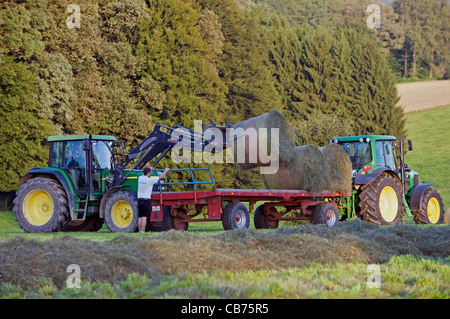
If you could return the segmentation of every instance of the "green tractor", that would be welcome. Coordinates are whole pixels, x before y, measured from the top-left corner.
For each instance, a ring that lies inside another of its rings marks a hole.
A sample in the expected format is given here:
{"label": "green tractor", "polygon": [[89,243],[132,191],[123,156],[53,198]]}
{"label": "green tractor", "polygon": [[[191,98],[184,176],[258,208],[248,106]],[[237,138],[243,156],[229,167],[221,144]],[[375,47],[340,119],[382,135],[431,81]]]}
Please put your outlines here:
{"label": "green tractor", "polygon": [[[123,141],[117,141],[115,137],[102,135],[65,135],[49,137],[49,156],[48,167],[43,167],[30,169],[20,179],[18,183],[20,187],[14,200],[14,211],[20,228],[29,233],[68,231],[98,231],[105,223],[111,232],[132,232],[136,230],[138,218],[137,209],[137,184],[143,168],[148,162],[156,158],[152,165],[154,167],[179,141],[172,133],[176,130],[181,130],[185,137],[195,137],[200,148],[192,142],[191,149],[195,151],[202,151],[211,141],[204,140],[202,133],[178,125],[171,127],[157,124],[152,133],[127,154],[124,154],[125,146]],[[159,227],[148,222],[148,228],[152,230]],[[210,126],[224,131],[225,127],[219,127],[212,123]],[[161,185],[155,185],[153,190],[160,190]]]}
{"label": "green tractor", "polygon": [[[366,135],[362,136],[337,137],[329,141],[341,146],[348,155],[352,164],[353,174],[353,186],[352,197],[343,199],[340,204],[342,216],[346,218],[357,216],[366,221],[381,225],[393,225],[399,223],[403,215],[413,218],[417,224],[439,224],[443,222],[444,216],[444,208],[441,196],[432,184],[419,184],[418,173],[410,169],[404,161],[404,137],[397,141],[394,136],[382,136]],[[412,151],[412,141],[407,140],[408,150]]]}

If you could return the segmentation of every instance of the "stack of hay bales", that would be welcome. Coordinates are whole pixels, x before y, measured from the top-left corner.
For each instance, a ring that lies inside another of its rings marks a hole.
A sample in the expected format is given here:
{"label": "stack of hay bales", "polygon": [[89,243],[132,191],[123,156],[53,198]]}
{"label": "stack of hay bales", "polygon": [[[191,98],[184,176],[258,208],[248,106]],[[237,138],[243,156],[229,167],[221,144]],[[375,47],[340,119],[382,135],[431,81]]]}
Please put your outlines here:
{"label": "stack of hay bales", "polygon": [[[233,127],[242,127],[244,130],[250,127],[259,128],[268,128],[268,139],[270,142],[270,128],[279,127],[279,168],[277,172],[273,174],[261,174],[264,185],[267,189],[278,189],[301,190],[308,192],[328,192],[351,193],[352,185],[352,167],[349,158],[343,149],[339,146],[335,144],[330,144],[319,148],[313,145],[295,146],[293,130],[289,125],[286,119],[277,111],[273,111],[237,124]],[[251,163],[247,162],[248,156],[252,152],[258,152],[258,146],[249,145],[247,138],[246,140],[237,141],[245,144],[246,162],[237,164],[245,170],[263,165],[258,159],[257,163]]]}
{"label": "stack of hay bales", "polygon": [[[295,137],[294,132],[285,118],[278,110],[272,110],[269,112],[264,114],[239,123],[233,126],[235,130],[241,128],[245,131],[249,129],[256,129],[256,141],[259,141],[260,135],[259,129],[263,128],[267,128],[267,141],[269,141],[267,148],[267,154],[271,154],[272,128],[279,128],[279,143],[274,145],[274,146],[279,148],[279,160],[281,164],[288,164],[292,161],[294,157]],[[234,158],[238,159],[238,149],[237,145],[243,145],[245,153],[245,160],[242,162],[238,162],[238,164],[241,168],[248,169],[268,165],[268,164],[262,163],[259,157],[259,143],[250,143],[250,137],[246,135],[237,138],[234,148]],[[250,162],[250,154],[254,154],[257,158],[255,163]]]}

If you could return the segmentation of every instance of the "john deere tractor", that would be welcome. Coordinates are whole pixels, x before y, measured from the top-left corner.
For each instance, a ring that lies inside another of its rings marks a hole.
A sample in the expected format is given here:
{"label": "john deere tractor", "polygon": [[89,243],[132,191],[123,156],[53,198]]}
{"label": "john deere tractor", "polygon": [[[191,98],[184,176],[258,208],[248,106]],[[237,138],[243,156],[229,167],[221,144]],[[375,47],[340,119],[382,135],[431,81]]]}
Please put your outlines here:
{"label": "john deere tractor", "polygon": [[[153,132],[125,156],[124,141],[117,141],[115,137],[100,135],[65,135],[49,137],[49,159],[47,167],[29,169],[25,175],[21,177],[18,183],[20,187],[14,200],[14,211],[20,228],[27,232],[86,231],[96,231],[100,229],[104,221],[111,232],[131,232],[136,229],[138,217],[137,210],[137,179],[142,173],[142,169],[149,161],[154,160],[153,167],[180,141],[172,136],[184,137],[179,134],[171,134],[176,130],[181,130],[184,136],[194,137],[200,147],[190,144],[192,151],[202,151],[211,141],[203,140],[203,133],[180,126],[169,127],[157,123]],[[225,127],[218,127],[212,121],[210,126],[224,131]],[[160,185],[155,185],[153,190],[159,190]],[[147,224],[150,229],[153,224]]]}
{"label": "john deere tractor", "polygon": [[[352,164],[353,174],[353,193],[351,198],[344,199],[341,204],[344,210],[343,217],[359,216],[366,221],[381,225],[391,225],[399,223],[403,215],[413,218],[417,224],[437,224],[442,223],[444,216],[444,206],[439,192],[430,184],[419,184],[419,178],[418,173],[410,169],[404,161],[404,137],[397,141],[394,136],[368,136],[357,136],[337,137],[329,141],[341,146],[348,155]],[[413,151],[412,141],[407,140],[408,150]]]}

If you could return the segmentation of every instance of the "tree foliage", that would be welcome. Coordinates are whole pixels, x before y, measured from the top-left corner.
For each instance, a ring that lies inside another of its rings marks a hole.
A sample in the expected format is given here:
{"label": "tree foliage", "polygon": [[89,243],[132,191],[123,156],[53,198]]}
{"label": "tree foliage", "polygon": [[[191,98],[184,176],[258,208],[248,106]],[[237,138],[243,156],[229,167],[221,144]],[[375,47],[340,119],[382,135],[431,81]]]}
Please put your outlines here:
{"label": "tree foliage", "polygon": [[[156,123],[193,127],[193,120],[201,120],[207,125],[211,119],[221,126],[227,121],[233,124],[275,109],[283,112],[297,131],[298,143],[323,144],[334,135],[357,134],[391,134],[399,137],[404,134],[403,111],[396,106],[398,99],[393,76],[388,66],[394,58],[403,64],[405,51],[408,70],[415,56],[416,72],[429,65],[432,74],[441,74],[449,60],[448,53],[448,29],[442,22],[448,15],[448,6],[444,1],[422,0],[414,7],[421,16],[418,22],[412,19],[413,10],[399,1],[392,6],[379,4],[388,19],[381,30],[368,30],[365,24],[367,1],[330,0],[324,1],[289,0],[265,1],[205,0],[100,0],[80,0],[76,2],[81,11],[80,28],[69,28],[67,24],[69,0],[4,1],[0,6],[0,136],[3,141],[0,150],[1,166],[0,191],[17,190],[17,180],[28,168],[46,165],[48,151],[42,143],[50,134],[108,134],[127,141],[130,149],[150,133]],[[230,164],[211,164],[217,187],[261,187],[257,170],[243,171]],[[174,167],[169,157],[161,165]],[[204,164],[184,164],[184,166],[204,166]],[[415,23],[425,28],[414,27]]]}

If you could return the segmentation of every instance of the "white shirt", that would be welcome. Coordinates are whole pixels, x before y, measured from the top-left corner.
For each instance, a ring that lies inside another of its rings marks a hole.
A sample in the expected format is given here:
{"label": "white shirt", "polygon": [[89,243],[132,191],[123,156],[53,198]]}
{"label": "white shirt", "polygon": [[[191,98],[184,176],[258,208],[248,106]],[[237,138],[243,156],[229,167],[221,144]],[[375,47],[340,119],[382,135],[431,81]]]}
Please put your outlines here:
{"label": "white shirt", "polygon": [[152,177],[148,177],[143,175],[138,178],[138,191],[137,195],[138,199],[151,199],[151,196],[153,185],[159,181],[159,177],[154,176]]}

